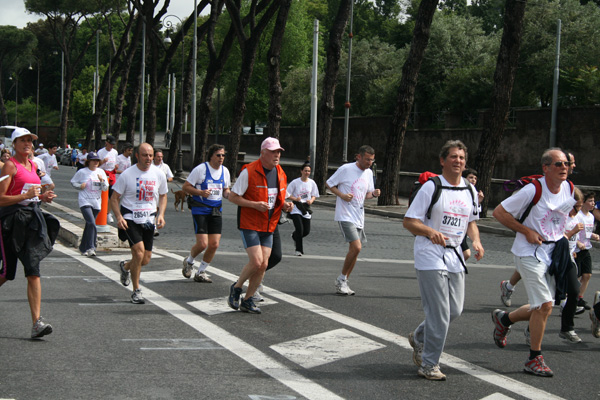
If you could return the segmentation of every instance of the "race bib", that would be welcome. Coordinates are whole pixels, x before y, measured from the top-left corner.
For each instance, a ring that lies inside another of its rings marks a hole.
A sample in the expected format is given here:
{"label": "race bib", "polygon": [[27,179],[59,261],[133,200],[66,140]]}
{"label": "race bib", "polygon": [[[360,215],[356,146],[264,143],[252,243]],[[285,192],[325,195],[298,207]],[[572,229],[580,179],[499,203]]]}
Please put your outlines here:
{"label": "race bib", "polygon": [[594,229],[594,223],[588,224],[586,222],[585,227],[585,235],[586,239],[591,239]]}
{"label": "race bib", "polygon": [[154,215],[151,215],[157,211],[153,208],[147,205],[143,205],[139,207],[132,210],[133,221],[137,224],[143,225],[147,222],[154,223]]}
{"label": "race bib", "polygon": [[300,199],[302,203],[306,203],[310,198],[310,197],[309,193],[304,193],[300,194]]}
{"label": "race bib", "polygon": [[449,238],[446,242],[446,246],[458,247],[461,243],[464,234],[467,228],[469,215],[466,213],[466,209],[460,208],[456,208],[452,211],[444,211],[441,222],[440,228],[440,232]]}
{"label": "race bib", "polygon": [[276,202],[278,191],[278,189],[276,188],[269,188],[268,191],[268,209],[270,210],[274,208]]}
{"label": "race bib", "polygon": [[[21,192],[21,194],[27,193],[29,189],[33,186],[41,188],[41,186],[37,184],[25,183]],[[20,202],[19,203],[19,204],[24,205],[31,204],[29,203],[35,202],[39,202],[40,200],[37,196],[36,197],[29,199],[24,200]]]}
{"label": "race bib", "polygon": [[223,193],[222,184],[220,183],[209,183],[208,182],[207,187],[210,192],[210,194],[207,199],[207,200],[220,201],[222,198],[222,191]]}

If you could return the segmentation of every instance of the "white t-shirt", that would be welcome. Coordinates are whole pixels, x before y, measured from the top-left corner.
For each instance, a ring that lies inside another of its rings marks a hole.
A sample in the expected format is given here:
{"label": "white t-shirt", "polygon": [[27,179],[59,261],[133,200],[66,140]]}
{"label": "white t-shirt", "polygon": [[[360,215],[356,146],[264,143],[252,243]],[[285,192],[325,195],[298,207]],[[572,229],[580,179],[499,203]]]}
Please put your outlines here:
{"label": "white t-shirt", "polygon": [[168,189],[166,178],[162,171],[152,164],[147,171],[140,170],[136,164],[122,173],[119,178],[113,186],[113,190],[121,195],[121,206],[133,212],[131,213],[122,214],[124,219],[131,220],[139,224],[146,222],[154,223],[154,215],[150,215],[156,212],[159,196],[167,193]]}
{"label": "white t-shirt", "polygon": [[[457,273],[463,271],[462,256],[460,245],[467,231],[468,224],[479,219],[477,192],[472,185],[467,186],[462,178],[460,184],[455,187],[469,187],[464,190],[457,190],[441,189],[439,200],[432,206],[431,219],[426,218],[427,211],[430,205],[435,188],[435,183],[429,180],[420,188],[406,213],[405,217],[420,220],[427,226],[432,228],[450,238],[445,242],[449,247],[433,244],[429,238],[420,235],[415,238],[414,250],[415,270],[446,270],[452,273]],[[441,186],[453,186],[440,174]],[[470,189],[474,196],[468,193]]]}
{"label": "white t-shirt", "polygon": [[174,176],[169,166],[166,164],[162,162],[161,163],[161,164],[157,166],[165,175],[167,179],[170,179],[174,177]]}
{"label": "white t-shirt", "polygon": [[335,187],[345,194],[351,193],[354,197],[350,202],[346,202],[339,197],[336,198],[335,221],[345,221],[353,223],[358,229],[363,229],[364,225],[364,201],[367,193],[374,191],[374,187],[372,170],[368,168],[364,170],[360,169],[355,162],[342,165],[327,181],[328,187]]}
{"label": "white t-shirt", "polygon": [[[188,182],[197,189],[200,189],[201,182],[202,184],[206,178],[206,163],[201,163],[191,171],[186,181]],[[210,174],[214,180],[219,180],[221,177],[221,169],[223,172],[224,188],[229,188],[231,185],[230,178],[230,174],[228,170],[225,166],[220,167],[216,170],[214,169],[208,164]]]}
{"label": "white t-shirt", "polygon": [[[579,222],[577,215],[573,217],[569,216],[568,217],[565,226],[565,233],[567,233],[574,229],[575,227]],[[572,255],[576,250],[576,246],[579,235],[580,234],[574,234],[569,240],[569,253]]]}
{"label": "white t-shirt", "polygon": [[80,164],[84,164],[87,159],[88,153],[83,154],[85,153],[80,152],[77,156],[77,159]]}
{"label": "white t-shirt", "polygon": [[131,167],[131,157],[126,157],[122,154],[121,154],[117,156],[116,166],[116,170],[123,171]]}
{"label": "white t-shirt", "polygon": [[105,147],[98,151],[98,155],[101,161],[108,157],[108,161],[100,166],[103,170],[108,171],[113,171],[116,165],[118,154],[117,150],[113,148],[109,152]]}
{"label": "white t-shirt", "polygon": [[[542,236],[544,241],[558,241],[563,237],[567,218],[575,202],[567,180],[561,184],[559,193],[555,194],[550,192],[545,181],[545,177],[539,178],[542,188],[542,196],[536,205],[532,207],[529,215],[523,223],[523,225],[532,229]],[[549,266],[551,262],[551,257],[554,247],[554,243],[538,245],[529,243],[524,234],[517,232],[510,252],[519,257],[532,256]],[[501,203],[506,211],[518,220],[533,199],[536,187],[530,183]]]}
{"label": "white t-shirt", "polygon": [[[585,249],[589,250],[592,246],[590,239],[593,233],[595,219],[592,213],[588,212],[587,216],[580,210],[576,217],[578,221],[584,224],[584,229],[579,232],[577,236],[579,241],[585,245]],[[576,248],[575,252],[580,252],[579,248]]]}
{"label": "white t-shirt", "polygon": [[42,160],[45,166],[45,171],[48,177],[51,178],[51,174],[54,167],[58,166],[57,160],[55,154],[51,155],[48,153],[44,153],[35,158]]}
{"label": "white t-shirt", "polygon": [[[80,208],[84,206],[90,206],[94,209],[98,210],[101,209],[101,199],[102,191],[108,190],[108,179],[104,170],[98,168],[94,171],[92,171],[88,168],[83,168],[77,171],[71,180],[71,184],[77,189],[79,190],[78,201]],[[81,189],[81,184],[86,183],[85,189]]]}
{"label": "white t-shirt", "polygon": [[[313,197],[319,197],[319,193],[318,188],[314,180],[308,178],[307,182],[303,182],[301,178],[296,178],[288,185],[287,190],[288,194],[287,197],[291,196],[296,197],[300,197],[302,203],[305,203]],[[302,215],[300,211],[297,207],[294,207],[291,212],[291,214],[301,214],[304,218],[309,219],[311,218],[311,214],[307,213]]]}

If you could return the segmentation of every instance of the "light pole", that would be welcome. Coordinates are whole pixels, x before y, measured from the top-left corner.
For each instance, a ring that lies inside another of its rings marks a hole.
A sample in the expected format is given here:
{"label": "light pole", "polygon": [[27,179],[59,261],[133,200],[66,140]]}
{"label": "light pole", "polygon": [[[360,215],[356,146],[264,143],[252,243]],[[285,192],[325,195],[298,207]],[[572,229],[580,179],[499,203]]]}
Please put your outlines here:
{"label": "light pole", "polygon": [[[181,46],[182,50],[181,71],[181,92],[180,115],[180,121],[179,123],[180,127],[178,136],[176,168],[175,176],[180,177],[183,171],[182,160],[182,137],[183,131],[184,109],[184,93],[183,89],[184,73],[184,65],[185,59],[184,55],[185,39],[184,41],[185,36],[182,30],[182,39]],[[163,18],[163,24],[167,29],[167,33],[163,43],[170,44],[172,43],[170,36],[173,24],[168,18],[175,18],[180,21],[181,30],[183,27],[183,21],[175,15],[168,15]]]}

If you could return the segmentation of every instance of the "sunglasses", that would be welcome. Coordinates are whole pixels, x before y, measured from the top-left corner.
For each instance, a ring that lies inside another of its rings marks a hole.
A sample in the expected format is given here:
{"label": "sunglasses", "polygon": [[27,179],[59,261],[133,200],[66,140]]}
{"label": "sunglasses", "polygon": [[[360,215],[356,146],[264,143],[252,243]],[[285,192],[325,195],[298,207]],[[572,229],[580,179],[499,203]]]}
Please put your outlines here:
{"label": "sunglasses", "polygon": [[220,158],[224,158],[225,156],[225,154],[216,154],[214,155]]}
{"label": "sunglasses", "polygon": [[572,163],[568,161],[556,161],[556,162],[548,164],[545,165],[553,165],[559,168],[563,166],[567,167],[571,166]]}

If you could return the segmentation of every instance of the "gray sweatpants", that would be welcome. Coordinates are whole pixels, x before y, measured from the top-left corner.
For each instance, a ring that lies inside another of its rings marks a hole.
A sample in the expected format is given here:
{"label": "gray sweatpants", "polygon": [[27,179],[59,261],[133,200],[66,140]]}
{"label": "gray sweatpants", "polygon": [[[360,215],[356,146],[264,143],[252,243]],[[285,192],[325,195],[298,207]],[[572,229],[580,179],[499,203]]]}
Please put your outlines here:
{"label": "gray sweatpants", "polygon": [[419,343],[423,343],[422,365],[434,366],[438,364],[444,347],[450,323],[462,314],[464,302],[464,271],[459,273],[452,273],[442,270],[416,270],[421,296],[425,319],[415,330],[415,338]]}

